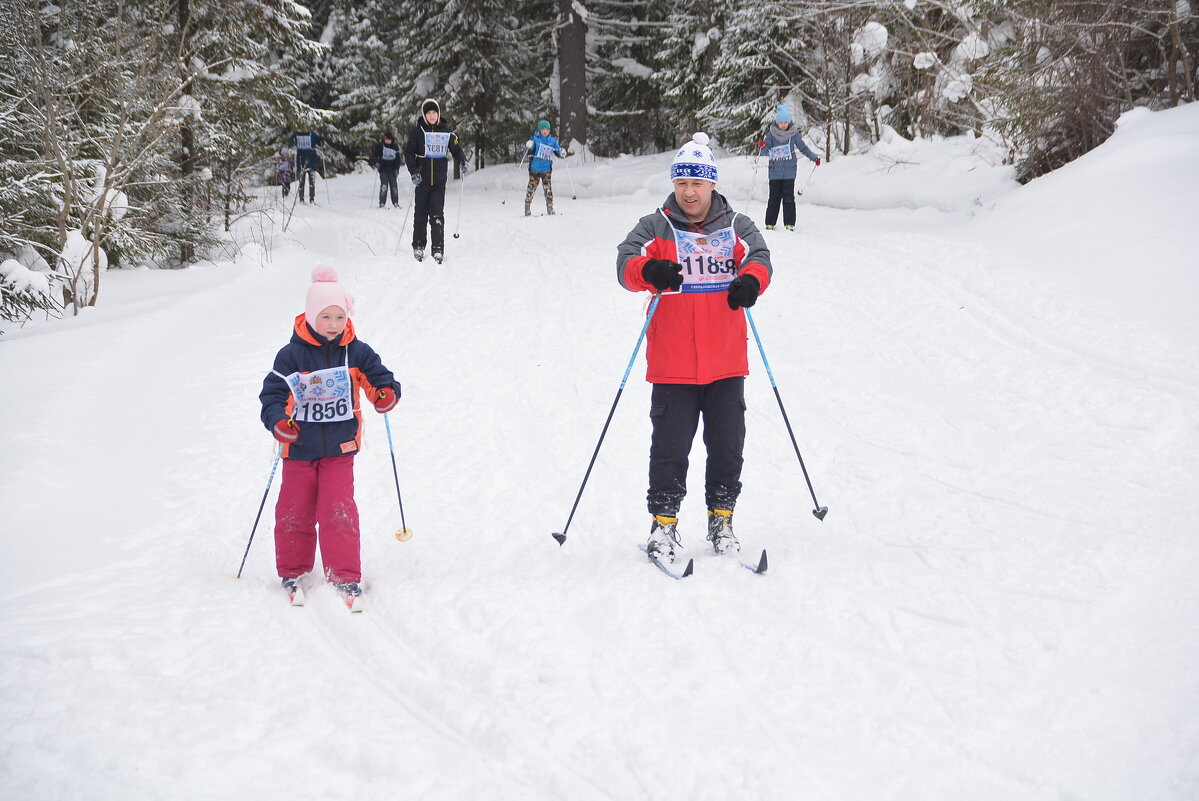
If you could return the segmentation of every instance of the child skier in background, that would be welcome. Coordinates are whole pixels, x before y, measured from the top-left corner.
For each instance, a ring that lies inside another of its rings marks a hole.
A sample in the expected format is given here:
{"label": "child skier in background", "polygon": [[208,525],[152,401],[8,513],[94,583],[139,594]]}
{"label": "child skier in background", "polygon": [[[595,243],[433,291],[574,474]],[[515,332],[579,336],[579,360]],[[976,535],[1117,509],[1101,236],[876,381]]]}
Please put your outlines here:
{"label": "child skier in background", "polygon": [[763,139],[758,142],[759,151],[769,153],[769,196],[765,220],[765,229],[774,230],[781,202],[784,219],[784,225],[787,230],[794,230],[796,219],[795,196],[795,183],[797,168],[793,150],[797,149],[818,167],[822,162],[805,144],[797,129],[792,129],[793,121],[792,113],[788,105],[782,104],[777,107],[776,120]]}
{"label": "child skier in background", "polygon": [[553,167],[551,157],[564,158],[557,139],[550,135],[551,125],[547,120],[539,120],[537,133],[526,144],[527,152],[530,157],[529,168],[529,181],[525,198],[524,209],[524,216],[531,216],[531,203],[539,181],[543,183],[547,214],[553,216],[553,193],[551,180]]}
{"label": "child skier in background", "polygon": [[359,516],[354,497],[353,462],[361,446],[361,410],[358,403],[358,389],[365,390],[369,401],[380,414],[395,408],[400,396],[400,385],[372,348],[357,337],[350,318],[354,304],[331,267],[321,266],[314,269],[304,311],[295,318],[290,342],[276,354],[272,371],[265,377],[260,395],[262,423],[282,445],[283,473],[276,509],[275,539],[277,571],[293,603],[304,601],[298,579],[313,570],[318,540],[326,579],[335,585],[352,611],[360,610],[361,580]]}
{"label": "child skier in background", "polygon": [[290,187],[293,177],[291,160],[285,148],[280,153],[276,163],[277,179],[282,191],[282,197],[286,198],[289,195]]}

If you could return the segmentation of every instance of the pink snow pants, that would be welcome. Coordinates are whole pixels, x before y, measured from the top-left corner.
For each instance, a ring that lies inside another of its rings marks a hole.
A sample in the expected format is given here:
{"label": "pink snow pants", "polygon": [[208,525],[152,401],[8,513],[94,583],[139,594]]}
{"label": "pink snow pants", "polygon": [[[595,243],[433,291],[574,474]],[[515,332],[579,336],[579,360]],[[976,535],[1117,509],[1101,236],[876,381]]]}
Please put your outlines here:
{"label": "pink snow pants", "polygon": [[280,493],[276,506],[275,542],[278,575],[283,578],[294,578],[313,570],[318,540],[326,579],[336,583],[361,581],[359,516],[354,497],[353,454],[308,461],[284,459]]}

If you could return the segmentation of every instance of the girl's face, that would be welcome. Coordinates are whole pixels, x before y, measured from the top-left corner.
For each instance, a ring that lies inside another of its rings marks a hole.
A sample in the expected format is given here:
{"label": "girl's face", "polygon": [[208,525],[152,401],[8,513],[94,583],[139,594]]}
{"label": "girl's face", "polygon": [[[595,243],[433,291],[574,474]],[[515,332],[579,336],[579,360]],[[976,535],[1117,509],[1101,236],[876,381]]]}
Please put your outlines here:
{"label": "girl's face", "polygon": [[347,319],[344,310],[337,306],[328,306],[319,313],[314,327],[318,334],[331,342],[342,335],[346,327]]}
{"label": "girl's face", "polygon": [[434,126],[439,120],[439,112],[434,109],[430,109],[429,111],[425,112],[424,117],[427,123]]}
{"label": "girl's face", "polygon": [[778,127],[782,130],[788,130],[792,124],[786,121],[782,121],[777,123]]}

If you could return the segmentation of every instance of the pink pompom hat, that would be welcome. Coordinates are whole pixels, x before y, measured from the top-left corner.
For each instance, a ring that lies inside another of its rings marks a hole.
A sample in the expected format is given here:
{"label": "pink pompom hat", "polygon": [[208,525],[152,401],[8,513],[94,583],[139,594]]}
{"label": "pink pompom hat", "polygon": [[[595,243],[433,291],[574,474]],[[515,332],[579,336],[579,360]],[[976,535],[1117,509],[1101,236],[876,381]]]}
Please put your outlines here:
{"label": "pink pompom hat", "polygon": [[316,320],[321,311],[330,306],[340,307],[349,318],[353,312],[353,298],[338,280],[337,272],[329,265],[319,265],[312,272],[312,284],[307,293],[305,312],[305,318],[309,325],[315,327]]}

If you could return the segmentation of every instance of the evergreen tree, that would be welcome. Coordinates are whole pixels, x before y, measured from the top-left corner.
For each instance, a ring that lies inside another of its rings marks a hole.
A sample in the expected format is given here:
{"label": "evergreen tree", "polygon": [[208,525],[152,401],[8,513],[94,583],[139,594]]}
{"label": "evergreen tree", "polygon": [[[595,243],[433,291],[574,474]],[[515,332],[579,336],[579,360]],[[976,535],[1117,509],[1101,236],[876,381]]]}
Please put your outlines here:
{"label": "evergreen tree", "polygon": [[414,119],[421,99],[429,95],[437,99],[463,145],[473,151],[476,167],[485,165],[487,155],[506,159],[514,141],[524,142],[536,117],[531,115],[547,106],[546,90],[553,68],[553,53],[549,33],[555,18],[554,5],[548,0],[525,4],[522,14],[514,13],[503,0],[448,0],[443,4],[422,10],[419,23],[428,43],[417,51],[415,59],[416,73],[409,95]]}
{"label": "evergreen tree", "polygon": [[669,149],[675,145],[674,124],[664,108],[659,84],[653,77],[663,35],[669,30],[668,17],[672,3],[661,0],[593,0],[588,6],[589,67],[591,78],[587,103],[595,109],[589,120],[589,148],[598,155],[610,156],[626,153],[656,152]]}

